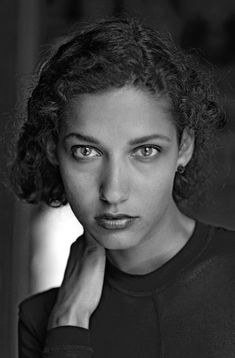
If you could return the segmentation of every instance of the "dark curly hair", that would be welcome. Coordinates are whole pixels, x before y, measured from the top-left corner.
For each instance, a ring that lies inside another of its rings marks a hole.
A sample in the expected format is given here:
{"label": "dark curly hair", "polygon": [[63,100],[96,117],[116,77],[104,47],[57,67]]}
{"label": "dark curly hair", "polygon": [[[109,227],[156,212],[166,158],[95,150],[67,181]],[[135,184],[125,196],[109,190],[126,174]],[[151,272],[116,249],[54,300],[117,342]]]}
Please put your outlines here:
{"label": "dark curly hair", "polygon": [[217,93],[214,87],[211,75],[204,71],[201,65],[192,55],[186,54],[175,46],[170,37],[164,37],[152,29],[131,18],[110,18],[87,26],[71,35],[58,46],[56,51],[44,62],[39,72],[37,83],[28,100],[27,111],[27,118],[21,128],[17,144],[16,156],[11,166],[11,182],[17,195],[30,203],[44,202],[53,206],[65,205],[67,201],[58,166],[53,166],[46,157],[46,144],[49,137],[53,137],[56,143],[59,134],[60,122],[63,117],[64,108],[73,97],[85,93],[93,93],[113,88],[120,88],[126,85],[131,85],[154,94],[162,94],[167,96],[170,100],[179,142],[185,128],[194,132],[195,138],[195,148],[192,158],[183,174],[176,173],[174,184],[173,196],[176,203],[189,200],[202,189],[207,179],[208,175],[203,164],[211,151],[212,141],[216,134],[225,125],[225,120],[217,100]]}

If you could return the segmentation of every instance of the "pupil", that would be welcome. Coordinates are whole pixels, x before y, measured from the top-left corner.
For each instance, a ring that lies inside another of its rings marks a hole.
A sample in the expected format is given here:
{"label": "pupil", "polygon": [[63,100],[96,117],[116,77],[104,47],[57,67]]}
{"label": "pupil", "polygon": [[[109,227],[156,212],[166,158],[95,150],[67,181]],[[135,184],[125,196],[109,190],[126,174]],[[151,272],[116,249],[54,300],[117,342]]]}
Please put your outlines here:
{"label": "pupil", "polygon": [[145,148],[144,149],[144,155],[147,156],[151,154],[151,148],[147,147]]}
{"label": "pupil", "polygon": [[83,149],[83,155],[87,156],[88,155],[90,154],[90,148],[86,147]]}

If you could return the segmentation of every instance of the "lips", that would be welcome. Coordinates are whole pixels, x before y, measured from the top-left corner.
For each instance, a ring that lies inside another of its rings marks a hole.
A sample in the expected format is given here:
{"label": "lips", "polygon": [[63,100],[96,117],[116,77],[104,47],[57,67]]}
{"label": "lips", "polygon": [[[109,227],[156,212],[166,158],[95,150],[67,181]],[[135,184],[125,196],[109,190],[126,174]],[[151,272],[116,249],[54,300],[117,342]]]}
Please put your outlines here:
{"label": "lips", "polygon": [[138,217],[131,216],[126,214],[121,214],[123,213],[116,214],[104,213],[104,214],[96,216],[95,219],[98,225],[102,227],[103,228],[110,230],[118,230],[125,229],[132,225],[138,218]]}
{"label": "lips", "polygon": [[96,219],[114,220],[116,220],[123,219],[134,218],[134,216],[132,216],[125,214],[121,214],[123,213],[118,214],[104,213],[104,214],[96,216]]}

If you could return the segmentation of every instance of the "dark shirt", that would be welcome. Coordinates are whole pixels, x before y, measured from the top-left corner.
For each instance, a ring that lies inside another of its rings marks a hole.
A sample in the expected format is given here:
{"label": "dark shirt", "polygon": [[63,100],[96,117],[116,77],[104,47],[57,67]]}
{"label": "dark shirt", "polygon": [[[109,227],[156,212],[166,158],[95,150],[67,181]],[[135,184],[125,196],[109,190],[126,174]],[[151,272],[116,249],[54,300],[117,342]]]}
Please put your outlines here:
{"label": "dark shirt", "polygon": [[66,326],[54,328],[47,332],[48,319],[58,293],[57,288],[35,295],[27,299],[20,305],[19,322],[19,358],[26,358],[91,358],[235,358],[235,232],[197,222],[194,232],[183,248],[173,257],[159,268],[152,272],[144,275],[135,275],[126,273],[120,270],[107,261],[104,284],[101,300],[98,307],[91,317],[89,330],[81,327]]}

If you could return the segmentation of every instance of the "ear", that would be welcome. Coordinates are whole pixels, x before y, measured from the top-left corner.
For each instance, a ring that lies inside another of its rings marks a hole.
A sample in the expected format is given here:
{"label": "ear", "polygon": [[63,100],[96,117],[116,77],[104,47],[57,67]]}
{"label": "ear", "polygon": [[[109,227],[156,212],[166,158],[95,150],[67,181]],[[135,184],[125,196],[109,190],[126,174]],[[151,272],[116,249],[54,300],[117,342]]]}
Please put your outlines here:
{"label": "ear", "polygon": [[188,164],[192,157],[194,149],[194,141],[195,143],[194,137],[194,133],[193,131],[188,129],[189,128],[185,128],[182,135],[179,149],[179,153],[177,163],[177,168],[180,164],[181,165],[184,167]]}
{"label": "ear", "polygon": [[49,161],[53,166],[57,166],[59,163],[58,164],[57,153],[57,145],[55,141],[52,137],[51,137],[47,139],[46,146],[46,151],[47,157]]}

